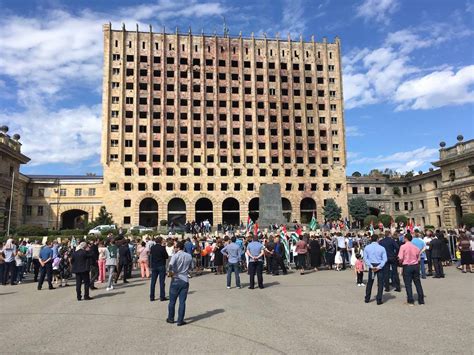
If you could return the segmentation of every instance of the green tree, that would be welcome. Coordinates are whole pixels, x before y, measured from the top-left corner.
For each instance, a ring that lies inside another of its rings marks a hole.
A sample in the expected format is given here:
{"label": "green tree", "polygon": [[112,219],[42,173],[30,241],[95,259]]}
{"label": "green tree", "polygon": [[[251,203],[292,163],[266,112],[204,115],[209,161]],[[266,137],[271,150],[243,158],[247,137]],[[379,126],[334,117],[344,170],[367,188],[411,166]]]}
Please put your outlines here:
{"label": "green tree", "polygon": [[374,177],[381,177],[383,175],[381,171],[378,169],[373,169],[369,172],[369,176]]}
{"label": "green tree", "polygon": [[341,218],[341,213],[342,209],[337,205],[334,199],[327,199],[326,204],[323,208],[323,214],[326,220],[332,221],[337,220]]}
{"label": "green tree", "polygon": [[364,222],[364,226],[368,226],[372,223],[375,229],[377,227],[378,219],[378,217],[374,215],[369,215],[365,217]]}
{"label": "green tree", "polygon": [[404,223],[402,224],[406,225],[408,221],[408,218],[404,215],[400,215],[396,217],[395,220],[396,223]]}
{"label": "green tree", "polygon": [[98,216],[95,219],[89,226],[89,228],[92,228],[99,225],[112,225],[114,224],[112,214],[107,211],[105,206],[101,206]]}
{"label": "green tree", "polygon": [[396,187],[393,187],[393,194],[398,196],[401,197],[401,191],[399,187],[398,186],[394,186]]}
{"label": "green tree", "polygon": [[469,213],[462,216],[462,223],[467,226],[465,227],[469,229],[473,227],[474,227],[474,213]]}
{"label": "green tree", "polygon": [[380,221],[384,226],[385,227],[389,227],[391,225],[391,221],[392,219],[390,215],[382,214],[378,216],[379,223]]}
{"label": "green tree", "polygon": [[368,214],[368,210],[367,201],[362,197],[357,197],[350,199],[348,202],[349,212],[352,217],[359,223],[364,220],[364,219]]}

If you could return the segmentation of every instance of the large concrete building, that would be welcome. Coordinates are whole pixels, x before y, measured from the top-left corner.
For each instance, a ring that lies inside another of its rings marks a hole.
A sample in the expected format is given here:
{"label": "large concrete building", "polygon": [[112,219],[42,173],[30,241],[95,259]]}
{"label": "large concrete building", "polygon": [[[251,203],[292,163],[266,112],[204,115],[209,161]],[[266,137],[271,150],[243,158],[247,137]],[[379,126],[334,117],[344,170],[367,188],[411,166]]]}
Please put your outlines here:
{"label": "large concrete building", "polygon": [[325,199],[334,198],[346,211],[345,168],[346,163],[342,87],[339,39],[332,43],[261,38],[225,37],[187,34],[173,34],[120,30],[112,30],[109,24],[104,29],[103,132],[104,203],[119,223],[125,226],[137,224],[156,226],[161,219],[181,225],[187,220],[209,219],[213,225],[224,223],[237,224],[248,216],[258,219],[260,184],[279,183],[282,189],[283,209],[288,220],[309,221],[314,210],[320,217]]}

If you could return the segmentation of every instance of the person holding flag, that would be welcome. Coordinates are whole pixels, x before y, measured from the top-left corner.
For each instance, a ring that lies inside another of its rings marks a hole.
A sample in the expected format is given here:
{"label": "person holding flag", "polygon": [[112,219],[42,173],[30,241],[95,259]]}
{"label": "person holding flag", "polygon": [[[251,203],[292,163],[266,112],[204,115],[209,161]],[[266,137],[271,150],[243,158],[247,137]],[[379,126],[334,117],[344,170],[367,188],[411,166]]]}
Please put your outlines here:
{"label": "person holding flag", "polygon": [[309,229],[312,231],[316,230],[319,227],[315,217],[315,213],[313,212],[311,221],[310,221],[309,225]]}

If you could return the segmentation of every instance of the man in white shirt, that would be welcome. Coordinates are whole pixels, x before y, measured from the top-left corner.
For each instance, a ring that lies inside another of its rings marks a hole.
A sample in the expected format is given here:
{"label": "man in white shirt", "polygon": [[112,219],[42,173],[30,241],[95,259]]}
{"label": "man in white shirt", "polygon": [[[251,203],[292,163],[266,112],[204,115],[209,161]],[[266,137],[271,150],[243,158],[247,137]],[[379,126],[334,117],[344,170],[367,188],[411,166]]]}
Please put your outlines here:
{"label": "man in white shirt", "polygon": [[431,253],[430,242],[432,241],[433,235],[432,231],[428,230],[426,233],[425,237],[423,239],[426,245],[426,251],[425,249],[426,254],[426,258],[428,265],[428,272],[427,276],[431,276],[433,275],[432,270],[432,260]]}

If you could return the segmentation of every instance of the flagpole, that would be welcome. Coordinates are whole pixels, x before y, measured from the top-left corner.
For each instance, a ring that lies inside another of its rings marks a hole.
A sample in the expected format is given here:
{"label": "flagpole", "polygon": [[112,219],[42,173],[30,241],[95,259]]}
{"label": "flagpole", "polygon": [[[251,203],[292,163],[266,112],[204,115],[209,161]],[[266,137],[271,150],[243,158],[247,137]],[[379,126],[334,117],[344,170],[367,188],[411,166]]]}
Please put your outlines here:
{"label": "flagpole", "polygon": [[9,211],[8,217],[7,232],[7,237],[11,236],[10,235],[11,214],[12,209],[13,193],[14,186],[15,172],[13,172],[12,177],[12,181],[10,198]]}

